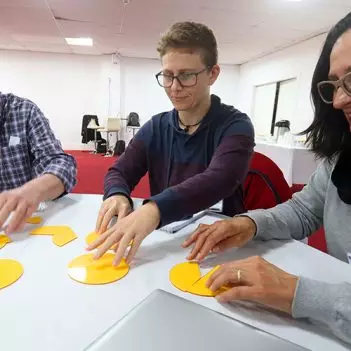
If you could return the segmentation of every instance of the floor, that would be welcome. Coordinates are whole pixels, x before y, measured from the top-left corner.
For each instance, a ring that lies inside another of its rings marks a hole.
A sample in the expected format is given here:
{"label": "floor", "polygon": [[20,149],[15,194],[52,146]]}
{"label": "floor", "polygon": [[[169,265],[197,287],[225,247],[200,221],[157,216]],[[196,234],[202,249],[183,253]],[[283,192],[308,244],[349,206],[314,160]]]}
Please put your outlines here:
{"label": "floor", "polygon": [[[99,194],[103,194],[103,188],[104,178],[108,170],[116,161],[116,157],[105,157],[100,154],[93,154],[88,151],[78,151],[74,150],[72,151],[68,150],[67,152],[69,153],[76,159],[78,171],[77,178],[77,184],[73,190],[73,193]],[[149,184],[148,177],[144,176],[132,193],[132,197],[145,198],[149,197]]]}

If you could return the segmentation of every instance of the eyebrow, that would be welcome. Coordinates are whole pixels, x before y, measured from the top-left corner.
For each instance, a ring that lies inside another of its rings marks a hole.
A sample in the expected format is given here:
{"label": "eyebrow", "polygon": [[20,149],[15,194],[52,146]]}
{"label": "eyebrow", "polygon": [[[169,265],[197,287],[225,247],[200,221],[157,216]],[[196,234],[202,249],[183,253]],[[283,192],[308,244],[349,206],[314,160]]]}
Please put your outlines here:
{"label": "eyebrow", "polygon": [[[328,77],[329,80],[338,80],[339,78],[334,74],[329,74]],[[346,73],[344,74],[346,74],[351,72],[351,65],[346,69]]]}
{"label": "eyebrow", "polygon": [[[178,74],[187,73],[193,73],[198,71],[195,69],[188,68],[186,69],[182,69],[178,71]],[[162,72],[166,74],[173,74],[173,72],[169,70],[163,70]]]}

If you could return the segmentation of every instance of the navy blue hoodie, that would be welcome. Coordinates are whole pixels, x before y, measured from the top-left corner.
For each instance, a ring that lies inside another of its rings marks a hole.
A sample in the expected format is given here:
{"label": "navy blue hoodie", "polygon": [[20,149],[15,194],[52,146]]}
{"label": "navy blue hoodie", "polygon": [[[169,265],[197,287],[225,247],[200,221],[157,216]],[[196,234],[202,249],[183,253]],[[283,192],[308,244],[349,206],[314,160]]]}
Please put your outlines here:
{"label": "navy blue hoodie", "polygon": [[144,125],[133,139],[124,153],[109,171],[105,179],[105,198],[117,194],[123,194],[129,198],[131,192],[143,176],[149,172],[151,196],[149,200],[153,201],[157,204],[161,214],[161,225],[165,225],[171,222],[183,219],[193,214],[210,207],[223,199],[223,213],[230,216],[244,212],[243,195],[242,185],[247,173],[254,145],[254,133],[252,124],[247,115],[242,113],[233,107],[223,104],[217,96],[212,95],[210,108],[196,132],[190,135],[185,132],[179,127],[178,118],[178,112],[174,110],[156,115]]}

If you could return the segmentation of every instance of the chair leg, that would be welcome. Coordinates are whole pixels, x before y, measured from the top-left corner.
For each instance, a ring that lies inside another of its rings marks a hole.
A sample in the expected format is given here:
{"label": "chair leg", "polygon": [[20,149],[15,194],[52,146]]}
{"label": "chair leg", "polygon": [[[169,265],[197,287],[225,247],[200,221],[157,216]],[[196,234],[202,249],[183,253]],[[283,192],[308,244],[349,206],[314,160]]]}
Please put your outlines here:
{"label": "chair leg", "polygon": [[109,132],[107,132],[106,139],[106,152],[105,157],[110,157],[112,156],[110,148],[110,137]]}
{"label": "chair leg", "polygon": [[97,131],[98,130],[94,129],[94,152],[96,155],[97,151]]}
{"label": "chair leg", "polygon": [[109,132],[107,132],[106,135],[106,151],[105,156],[108,156],[109,152]]}

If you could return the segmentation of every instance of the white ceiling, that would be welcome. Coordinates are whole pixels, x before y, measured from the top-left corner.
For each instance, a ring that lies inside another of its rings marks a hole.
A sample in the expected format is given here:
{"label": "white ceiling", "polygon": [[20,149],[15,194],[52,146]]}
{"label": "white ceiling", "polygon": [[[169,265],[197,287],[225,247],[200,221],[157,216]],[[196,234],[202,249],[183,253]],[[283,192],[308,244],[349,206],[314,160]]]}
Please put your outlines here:
{"label": "white ceiling", "polygon": [[[291,45],[324,32],[337,21],[351,10],[351,0],[303,0],[299,2],[288,0],[130,0],[129,5],[124,5],[122,0],[0,0],[0,49],[40,51],[99,55],[117,52],[122,56],[156,58],[157,54],[155,48],[159,37],[173,22],[187,20],[198,21],[206,24],[214,30],[219,46],[220,62],[239,64]],[[91,36],[94,40],[94,47],[73,47],[66,44],[64,37]]]}

